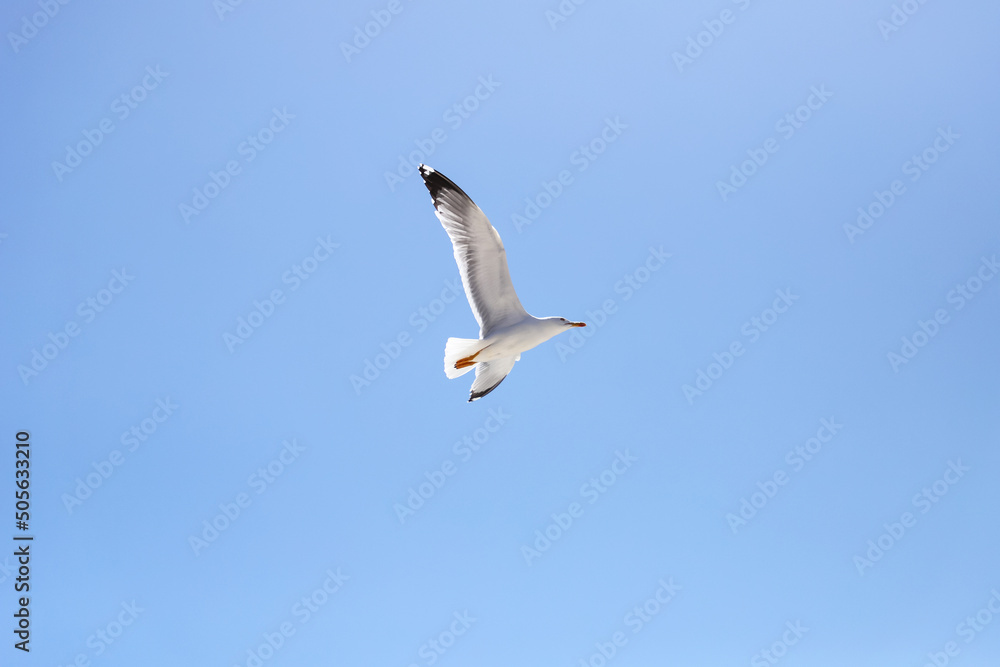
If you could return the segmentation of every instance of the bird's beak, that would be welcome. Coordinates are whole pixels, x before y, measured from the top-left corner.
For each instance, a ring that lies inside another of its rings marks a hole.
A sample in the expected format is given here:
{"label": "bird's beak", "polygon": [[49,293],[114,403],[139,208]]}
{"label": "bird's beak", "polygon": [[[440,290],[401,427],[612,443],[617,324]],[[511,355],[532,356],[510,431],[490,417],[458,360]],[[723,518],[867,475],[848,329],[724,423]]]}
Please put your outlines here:
{"label": "bird's beak", "polygon": [[572,327],[585,327],[587,323],[581,322],[569,322],[569,326]]}

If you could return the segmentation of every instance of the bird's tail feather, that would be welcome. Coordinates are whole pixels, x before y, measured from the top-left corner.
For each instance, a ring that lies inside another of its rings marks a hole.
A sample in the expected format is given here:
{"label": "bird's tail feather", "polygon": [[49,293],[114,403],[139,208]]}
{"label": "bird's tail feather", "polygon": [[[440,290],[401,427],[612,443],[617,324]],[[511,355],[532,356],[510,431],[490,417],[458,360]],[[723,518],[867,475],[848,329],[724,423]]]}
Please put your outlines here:
{"label": "bird's tail feather", "polygon": [[456,364],[463,360],[473,357],[488,346],[482,339],[448,338],[446,345],[444,363],[446,376],[450,379],[456,378],[468,372],[475,366],[475,362],[467,362],[461,367],[456,368]]}

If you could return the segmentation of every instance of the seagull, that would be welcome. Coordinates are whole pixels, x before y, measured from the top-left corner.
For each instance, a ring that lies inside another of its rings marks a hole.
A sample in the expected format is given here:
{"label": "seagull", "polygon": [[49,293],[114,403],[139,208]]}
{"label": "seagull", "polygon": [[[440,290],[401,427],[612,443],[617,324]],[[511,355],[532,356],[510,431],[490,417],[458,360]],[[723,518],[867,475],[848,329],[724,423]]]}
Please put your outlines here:
{"label": "seagull", "polygon": [[433,201],[436,215],[450,237],[466,295],[474,315],[480,326],[479,339],[448,338],[445,350],[445,374],[450,379],[456,378],[475,368],[476,378],[471,388],[469,403],[492,392],[510,372],[522,353],[571,328],[587,326],[582,322],[573,322],[561,317],[537,318],[527,313],[520,302],[511,281],[504,246],[498,233],[481,209],[461,189],[445,176],[427,165],[421,164],[419,170]]}

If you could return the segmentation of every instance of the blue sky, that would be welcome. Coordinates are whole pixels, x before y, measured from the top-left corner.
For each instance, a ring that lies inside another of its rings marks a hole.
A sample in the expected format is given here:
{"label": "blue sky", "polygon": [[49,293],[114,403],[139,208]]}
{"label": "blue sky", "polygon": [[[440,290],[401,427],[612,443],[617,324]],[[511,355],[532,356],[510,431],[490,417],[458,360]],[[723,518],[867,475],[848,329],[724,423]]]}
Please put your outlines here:
{"label": "blue sky", "polygon": [[[519,0],[498,5],[400,0],[358,3],[183,2],[160,6],[17,0],[2,8],[5,152],[0,190],[4,516],[14,537],[15,434],[29,432],[31,445],[31,654],[13,648],[14,558],[0,559],[0,607],[8,619],[3,664],[426,665],[856,665],[993,664],[1000,655],[1000,545],[994,534],[998,471],[998,103],[999,7],[983,1],[588,3]],[[453,179],[486,211],[506,243],[513,281],[528,312],[589,322],[527,353],[496,392],[469,405],[470,376],[448,381],[441,370],[445,339],[477,335],[448,242],[414,167],[422,160]]]}

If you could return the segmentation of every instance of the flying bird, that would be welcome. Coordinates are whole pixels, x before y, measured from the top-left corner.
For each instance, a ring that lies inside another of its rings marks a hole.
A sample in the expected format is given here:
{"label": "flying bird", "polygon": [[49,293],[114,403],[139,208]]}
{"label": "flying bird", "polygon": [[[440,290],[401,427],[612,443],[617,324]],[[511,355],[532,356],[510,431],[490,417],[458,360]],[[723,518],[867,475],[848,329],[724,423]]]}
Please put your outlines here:
{"label": "flying bird", "polygon": [[481,209],[451,180],[427,165],[421,164],[418,168],[433,201],[436,215],[450,237],[466,295],[480,328],[479,339],[448,338],[445,350],[445,373],[449,379],[456,378],[475,368],[476,378],[471,388],[469,403],[492,392],[510,372],[522,353],[573,327],[584,327],[586,323],[569,321],[561,317],[536,318],[526,312],[520,302],[511,281],[504,246],[498,233]]}

